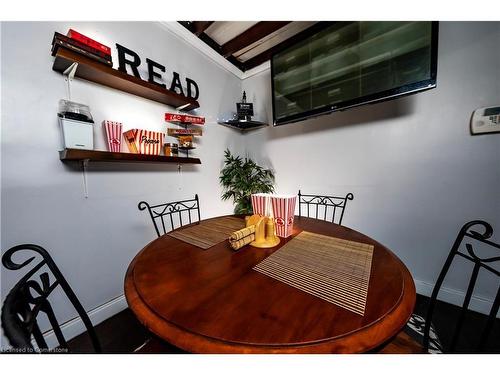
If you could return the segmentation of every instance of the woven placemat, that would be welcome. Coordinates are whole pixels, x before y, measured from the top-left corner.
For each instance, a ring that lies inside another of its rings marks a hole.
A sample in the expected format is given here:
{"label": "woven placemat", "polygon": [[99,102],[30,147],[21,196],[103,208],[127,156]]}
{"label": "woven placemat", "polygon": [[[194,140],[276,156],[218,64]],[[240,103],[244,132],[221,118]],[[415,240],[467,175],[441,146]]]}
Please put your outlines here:
{"label": "woven placemat", "polygon": [[203,249],[207,249],[225,240],[235,231],[244,228],[245,224],[244,219],[232,217],[220,217],[222,218],[217,218],[205,220],[196,225],[171,232],[168,235],[201,248]]}
{"label": "woven placemat", "polygon": [[315,296],[360,315],[364,315],[369,283],[373,250],[373,245],[366,244],[303,231],[281,248],[255,266],[254,270]]}

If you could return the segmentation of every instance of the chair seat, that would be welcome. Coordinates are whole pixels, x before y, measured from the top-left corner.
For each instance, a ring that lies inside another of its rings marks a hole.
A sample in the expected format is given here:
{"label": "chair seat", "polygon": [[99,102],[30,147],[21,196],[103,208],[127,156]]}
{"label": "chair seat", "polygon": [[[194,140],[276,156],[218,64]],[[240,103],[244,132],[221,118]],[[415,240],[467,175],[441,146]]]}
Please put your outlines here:
{"label": "chair seat", "polygon": [[[421,316],[413,313],[404,330],[419,343],[423,348],[423,342],[425,322],[425,318]],[[433,354],[438,354],[443,353],[442,345],[440,340],[437,334],[433,324],[431,324],[429,334],[429,344],[428,353]]]}

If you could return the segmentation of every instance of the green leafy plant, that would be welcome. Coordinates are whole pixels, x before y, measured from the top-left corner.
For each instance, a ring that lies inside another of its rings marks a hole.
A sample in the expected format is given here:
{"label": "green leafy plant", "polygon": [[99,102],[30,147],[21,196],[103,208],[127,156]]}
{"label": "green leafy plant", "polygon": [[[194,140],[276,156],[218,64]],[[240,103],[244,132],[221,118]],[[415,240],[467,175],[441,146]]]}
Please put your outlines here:
{"label": "green leafy plant", "polygon": [[220,183],[224,190],[222,197],[224,201],[232,198],[235,205],[234,214],[253,214],[251,202],[251,194],[258,193],[273,193],[275,179],[273,171],[269,169],[265,169],[255,163],[252,159],[235,156],[234,157],[228,149],[224,153],[225,158],[224,165],[220,174]]}

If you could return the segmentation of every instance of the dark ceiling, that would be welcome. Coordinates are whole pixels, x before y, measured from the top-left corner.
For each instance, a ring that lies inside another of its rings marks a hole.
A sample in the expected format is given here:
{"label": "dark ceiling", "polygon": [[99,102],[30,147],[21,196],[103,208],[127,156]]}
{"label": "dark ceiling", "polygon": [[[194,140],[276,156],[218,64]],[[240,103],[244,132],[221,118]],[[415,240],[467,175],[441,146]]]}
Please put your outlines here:
{"label": "dark ceiling", "polygon": [[259,22],[247,21],[178,21],[182,25],[238,68],[243,71],[251,69],[269,60],[274,53],[293,44],[307,36],[312,34],[327,26],[330,22],[306,21],[263,21]]}

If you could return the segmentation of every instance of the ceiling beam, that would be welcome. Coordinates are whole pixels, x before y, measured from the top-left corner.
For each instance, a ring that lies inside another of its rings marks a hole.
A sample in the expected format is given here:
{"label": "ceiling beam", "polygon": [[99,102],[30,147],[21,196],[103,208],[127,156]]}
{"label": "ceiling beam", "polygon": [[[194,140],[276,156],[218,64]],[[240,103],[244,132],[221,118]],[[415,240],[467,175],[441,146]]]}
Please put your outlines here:
{"label": "ceiling beam", "polygon": [[[222,55],[221,48],[222,47],[218,44],[205,33],[201,33],[198,37],[209,46]],[[233,56],[230,56],[226,58],[226,59],[238,68],[243,71],[243,68],[242,63]]]}
{"label": "ceiling beam", "polygon": [[312,35],[329,26],[333,25],[336,22],[328,21],[322,21],[315,24],[293,36],[276,45],[254,57],[242,63],[243,67],[243,71],[251,69],[271,59],[272,56],[277,52],[290,46],[291,46],[299,41],[304,39],[311,35]]}
{"label": "ceiling beam", "polygon": [[[194,24],[207,23],[212,23],[215,21],[178,21],[178,23],[194,34],[207,45],[217,52],[218,54],[222,55],[221,46],[211,38],[207,34],[202,31],[197,36],[194,30],[195,27],[201,28],[201,26],[197,26]],[[232,55],[225,59],[227,60],[243,72],[243,67],[241,62],[234,57]],[[209,25],[205,27],[209,28]]]}
{"label": "ceiling beam", "polygon": [[198,36],[206,30],[209,26],[213,24],[214,21],[193,21],[192,24],[193,29],[193,33]]}
{"label": "ceiling beam", "polygon": [[290,21],[263,21],[259,22],[242,33],[224,44],[221,48],[222,54],[226,58],[236,52],[252,44],[290,23]]}
{"label": "ceiling beam", "polygon": [[197,36],[199,36],[215,21],[179,21],[180,25],[181,24]]}

